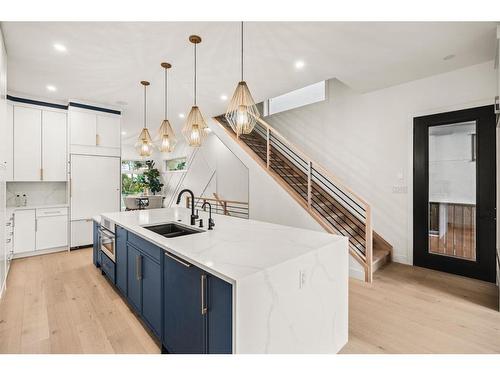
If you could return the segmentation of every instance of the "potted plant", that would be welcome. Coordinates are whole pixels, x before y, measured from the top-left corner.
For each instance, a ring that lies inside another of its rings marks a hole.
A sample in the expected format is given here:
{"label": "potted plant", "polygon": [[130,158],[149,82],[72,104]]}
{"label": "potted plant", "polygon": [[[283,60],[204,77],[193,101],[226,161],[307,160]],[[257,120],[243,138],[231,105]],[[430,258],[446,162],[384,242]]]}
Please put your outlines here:
{"label": "potted plant", "polygon": [[144,186],[154,195],[157,193],[161,192],[162,188],[164,185],[160,179],[160,173],[158,169],[154,168],[155,162],[151,160],[146,161],[147,170],[143,173],[142,178]]}

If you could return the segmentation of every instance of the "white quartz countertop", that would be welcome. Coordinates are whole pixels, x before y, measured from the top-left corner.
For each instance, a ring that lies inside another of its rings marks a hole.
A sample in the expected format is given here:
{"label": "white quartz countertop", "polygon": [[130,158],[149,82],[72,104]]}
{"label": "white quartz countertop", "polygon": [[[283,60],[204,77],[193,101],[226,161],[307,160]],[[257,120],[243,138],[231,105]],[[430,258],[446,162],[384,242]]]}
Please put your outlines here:
{"label": "white quartz countertop", "polygon": [[156,209],[101,214],[106,218],[125,229],[135,234],[201,268],[232,283],[252,275],[337,242],[347,242],[347,238],[327,233],[290,227],[252,220],[242,219],[221,215],[213,215],[216,224],[214,230],[208,231],[208,212],[200,212],[200,216],[204,222],[204,232],[175,238],[166,238],[142,227],[144,226],[170,222],[179,222],[189,226],[190,218],[190,210],[183,208],[162,208]]}

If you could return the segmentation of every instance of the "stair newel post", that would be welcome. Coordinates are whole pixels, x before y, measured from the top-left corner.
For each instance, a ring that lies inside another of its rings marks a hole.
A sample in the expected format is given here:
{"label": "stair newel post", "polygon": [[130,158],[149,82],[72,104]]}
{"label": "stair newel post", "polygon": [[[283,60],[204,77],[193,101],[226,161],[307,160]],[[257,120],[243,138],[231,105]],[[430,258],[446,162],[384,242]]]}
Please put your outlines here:
{"label": "stair newel post", "polygon": [[267,169],[271,168],[270,167],[270,128],[266,126],[266,131],[267,137],[266,135],[266,140],[267,146],[266,144],[267,150]]}
{"label": "stair newel post", "polygon": [[366,264],[365,281],[371,283],[373,274],[373,233],[372,226],[371,207],[367,204],[365,211],[366,216],[365,229],[365,252]]}
{"label": "stair newel post", "polygon": [[311,210],[311,206],[312,180],[312,161],[309,161],[308,164],[308,168],[307,179],[308,177],[307,184],[307,199],[308,209]]}

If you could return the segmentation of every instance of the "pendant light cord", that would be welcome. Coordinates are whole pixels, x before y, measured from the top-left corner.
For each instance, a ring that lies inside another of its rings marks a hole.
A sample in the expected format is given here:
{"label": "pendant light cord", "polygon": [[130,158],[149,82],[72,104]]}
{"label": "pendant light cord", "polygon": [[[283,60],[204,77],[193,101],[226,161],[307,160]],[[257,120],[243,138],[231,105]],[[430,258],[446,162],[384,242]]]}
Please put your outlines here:
{"label": "pendant light cord", "polygon": [[146,94],[147,96],[146,91],[146,85],[144,85],[144,128],[147,128],[146,115],[147,111],[146,104],[147,106]]}
{"label": "pendant light cord", "polygon": [[197,103],[197,58],[196,48],[197,44],[195,42],[194,47],[194,104],[196,107]]}
{"label": "pendant light cord", "polygon": [[164,113],[165,119],[168,119],[168,73],[166,67],[165,70],[165,94]]}
{"label": "pendant light cord", "polygon": [[243,35],[243,20],[241,23],[241,81],[243,81],[243,69],[244,67],[243,54],[244,45],[243,47],[244,40]]}

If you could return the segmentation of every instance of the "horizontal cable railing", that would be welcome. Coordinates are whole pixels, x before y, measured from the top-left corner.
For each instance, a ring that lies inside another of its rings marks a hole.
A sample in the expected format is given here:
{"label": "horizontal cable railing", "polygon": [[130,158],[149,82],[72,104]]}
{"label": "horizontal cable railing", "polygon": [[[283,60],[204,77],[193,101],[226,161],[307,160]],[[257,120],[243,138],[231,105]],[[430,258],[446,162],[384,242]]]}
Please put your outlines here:
{"label": "horizontal cable railing", "polygon": [[[206,202],[210,203],[212,207],[212,213],[248,219],[249,217],[249,207],[248,202],[243,202],[228,200],[220,199],[216,193],[214,193],[214,198],[204,197],[195,197],[195,201],[194,208],[201,210],[208,211],[208,207],[202,208],[203,204]],[[191,198],[188,196],[186,199],[186,207],[191,209]]]}
{"label": "horizontal cable railing", "polygon": [[[297,194],[301,197],[306,207],[312,214],[320,216],[323,222],[335,232],[349,237],[349,245],[356,258],[364,263],[367,276],[367,280],[371,281],[373,252],[373,246],[371,218],[371,208],[368,203],[320,165],[290,142],[279,132],[262,119],[258,119],[253,132],[245,135],[234,136],[247,145],[259,158],[265,165],[267,169],[277,174]],[[229,126],[224,117],[220,116],[217,120],[229,130]]]}

